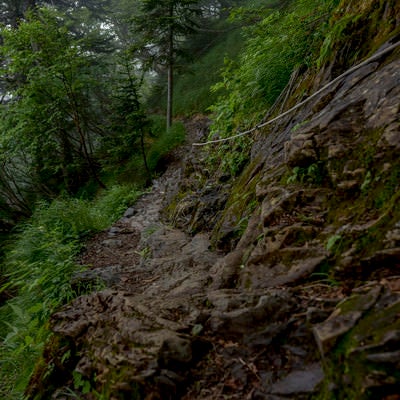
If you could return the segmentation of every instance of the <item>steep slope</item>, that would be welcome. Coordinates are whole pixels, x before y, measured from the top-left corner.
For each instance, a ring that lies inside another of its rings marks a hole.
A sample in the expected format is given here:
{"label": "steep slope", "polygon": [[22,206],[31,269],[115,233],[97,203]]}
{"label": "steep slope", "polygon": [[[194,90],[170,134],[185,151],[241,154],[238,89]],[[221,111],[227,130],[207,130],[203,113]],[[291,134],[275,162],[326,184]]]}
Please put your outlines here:
{"label": "steep slope", "polygon": [[[149,193],[100,239],[91,253],[92,272],[76,277],[78,282],[102,279],[107,287],[102,291],[78,298],[52,317],[53,340],[47,345],[43,364],[39,365],[27,393],[29,398],[43,398],[168,399],[399,399],[400,305],[400,162],[400,87],[399,4],[395,1],[342,2],[333,18],[336,25],[326,45],[319,71],[306,73],[289,86],[284,107],[289,108],[337,77],[360,60],[384,52],[336,81],[295,111],[281,119],[271,128],[255,134],[250,163],[238,178],[229,180],[223,175],[209,175],[206,158],[210,149],[186,147],[177,155],[181,162],[176,161]],[[190,141],[205,141],[207,120],[194,120],[188,128],[192,134]],[[95,265],[111,252],[120,261],[115,266],[113,257],[104,264]],[[131,235],[129,249],[123,242]]]}

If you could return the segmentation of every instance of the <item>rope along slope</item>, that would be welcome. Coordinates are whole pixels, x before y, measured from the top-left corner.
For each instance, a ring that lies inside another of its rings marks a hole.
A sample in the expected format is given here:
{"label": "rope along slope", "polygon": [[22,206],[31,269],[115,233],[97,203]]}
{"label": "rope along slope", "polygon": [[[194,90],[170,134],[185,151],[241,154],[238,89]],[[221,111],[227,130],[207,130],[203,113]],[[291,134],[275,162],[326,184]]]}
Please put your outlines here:
{"label": "rope along slope", "polygon": [[303,101],[297,104],[288,110],[282,113],[276,117],[263,123],[259,124],[252,128],[246,131],[240,132],[230,137],[213,140],[202,143],[193,143],[192,146],[204,146],[210,144],[225,142],[251,133],[280,119],[301,107],[305,104],[336,83],[340,80],[367,64],[373,61],[378,59],[384,55],[392,51],[400,45],[400,41],[393,44],[358,64],[349,69],[339,76],[331,81],[309,97]]}

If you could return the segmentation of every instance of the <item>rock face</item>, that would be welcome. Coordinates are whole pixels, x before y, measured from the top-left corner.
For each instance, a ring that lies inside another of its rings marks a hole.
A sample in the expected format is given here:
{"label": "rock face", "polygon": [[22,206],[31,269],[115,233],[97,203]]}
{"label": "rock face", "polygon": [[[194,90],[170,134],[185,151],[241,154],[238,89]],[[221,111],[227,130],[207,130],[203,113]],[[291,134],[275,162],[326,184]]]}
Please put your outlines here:
{"label": "rock face", "polygon": [[[51,370],[38,368],[27,393],[28,398],[68,399],[68,392],[85,399],[101,398],[114,399],[329,399],[399,399],[400,309],[400,165],[398,156],[400,147],[400,53],[398,49],[366,65],[336,83],[254,142],[251,162],[236,181],[228,182],[224,176],[208,176],[203,151],[188,146],[180,152],[188,156],[171,167],[123,218],[91,244],[81,260],[92,269],[75,278],[75,283],[102,280],[104,289],[78,298],[52,317],[53,341],[48,344],[44,357]],[[193,120],[188,128],[196,142],[205,136],[205,121]],[[328,66],[319,79],[330,79]]]}

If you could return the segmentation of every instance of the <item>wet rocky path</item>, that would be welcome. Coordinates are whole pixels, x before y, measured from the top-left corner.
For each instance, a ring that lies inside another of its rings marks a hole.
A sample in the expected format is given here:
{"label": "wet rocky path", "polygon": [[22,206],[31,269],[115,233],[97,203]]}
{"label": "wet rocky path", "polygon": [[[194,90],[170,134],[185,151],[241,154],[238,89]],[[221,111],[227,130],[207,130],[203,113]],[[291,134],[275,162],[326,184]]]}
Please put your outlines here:
{"label": "wet rocky path", "polygon": [[[324,320],[343,297],[342,290],[322,284],[291,288],[272,284],[271,287],[248,290],[227,287],[220,274],[229,262],[229,257],[212,251],[208,232],[192,236],[163,222],[162,209],[177,190],[181,180],[185,157],[192,158],[190,141],[202,135],[205,129],[202,121],[189,136],[189,142],[181,149],[163,175],[154,182],[150,191],[142,196],[135,205],[128,209],[123,217],[106,231],[99,234],[88,243],[80,261],[91,269],[75,277],[77,282],[95,285],[100,280],[106,287],[97,292],[79,297],[52,318],[53,331],[73,343],[75,364],[74,371],[90,382],[91,390],[103,393],[109,399],[129,398],[137,392],[140,399],[179,399],[220,400],[307,398],[324,377],[317,347],[308,324]],[[85,398],[96,398],[89,394],[80,393],[71,379],[51,395],[55,399],[67,399],[66,393],[72,389]]]}
{"label": "wet rocky path", "polygon": [[[56,335],[56,344],[46,350],[47,362],[55,366],[49,377],[32,387],[32,395],[45,392],[45,398],[60,399],[80,398],[84,399],[205,400],[269,400],[347,398],[399,400],[400,296],[400,254],[399,189],[394,177],[398,177],[399,125],[399,60],[366,66],[297,113],[293,119],[253,144],[253,160],[241,178],[231,185],[223,179],[197,186],[206,172],[190,143],[205,138],[207,127],[206,120],[196,119],[188,125],[189,141],[172,157],[165,172],[119,222],[89,242],[81,261],[91,269],[75,278],[77,284],[95,284],[100,279],[103,283],[102,289],[79,297],[52,317],[51,326]],[[253,190],[254,206],[240,238],[233,246],[215,251],[209,239],[216,220],[220,221],[219,230],[227,237],[238,228],[237,207],[247,190]],[[315,165],[323,165],[324,182],[289,181],[284,171],[311,159]],[[361,192],[369,176],[362,153],[352,151],[355,138],[359,147],[375,153],[373,173],[377,175],[366,194]],[[386,182],[387,205],[378,212],[366,208],[370,199],[382,192],[382,182]],[[183,197],[173,206],[172,218],[164,218],[165,207],[173,200],[180,187],[185,188]],[[372,92],[384,111],[371,114],[368,104]],[[240,187],[236,203],[234,196],[234,184]],[[308,121],[297,130],[291,128],[302,121]],[[77,385],[75,376],[79,376],[84,385]],[[372,125],[374,130],[359,130]]]}

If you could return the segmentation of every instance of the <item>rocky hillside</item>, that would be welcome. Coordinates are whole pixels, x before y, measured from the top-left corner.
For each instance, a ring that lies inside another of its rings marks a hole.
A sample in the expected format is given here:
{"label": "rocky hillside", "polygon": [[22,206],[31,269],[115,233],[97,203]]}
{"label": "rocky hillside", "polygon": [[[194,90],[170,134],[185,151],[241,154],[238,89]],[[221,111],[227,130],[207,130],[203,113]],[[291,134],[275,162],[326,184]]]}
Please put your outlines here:
{"label": "rocky hillside", "polygon": [[[232,179],[221,173],[211,173],[207,161],[208,147],[192,147],[191,142],[206,141],[208,120],[196,117],[186,124],[190,134],[186,146],[172,155],[166,172],[146,195],[115,225],[89,243],[80,261],[91,268],[74,279],[76,287],[103,280],[104,290],[79,297],[52,317],[53,338],[47,345],[42,364],[38,365],[27,392],[28,398],[81,399],[272,399],[400,399],[400,159],[400,86],[399,3],[395,1],[344,2],[332,19],[336,26],[319,71],[308,71],[289,84],[279,110],[289,109],[361,61],[371,59],[337,80],[270,128],[261,129],[255,134],[250,163],[238,178]],[[334,34],[348,29],[347,36]]]}

